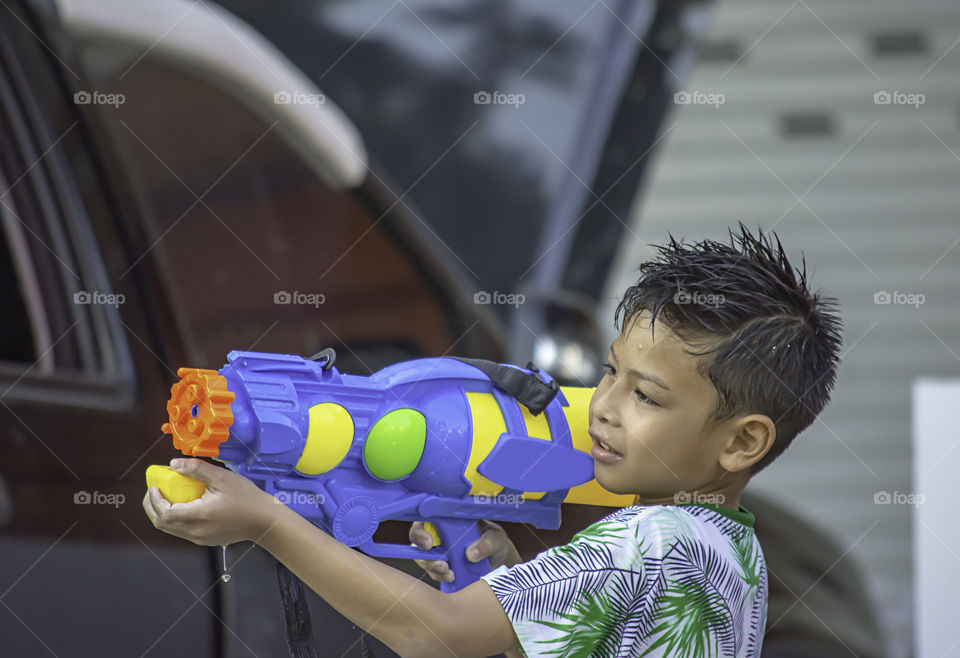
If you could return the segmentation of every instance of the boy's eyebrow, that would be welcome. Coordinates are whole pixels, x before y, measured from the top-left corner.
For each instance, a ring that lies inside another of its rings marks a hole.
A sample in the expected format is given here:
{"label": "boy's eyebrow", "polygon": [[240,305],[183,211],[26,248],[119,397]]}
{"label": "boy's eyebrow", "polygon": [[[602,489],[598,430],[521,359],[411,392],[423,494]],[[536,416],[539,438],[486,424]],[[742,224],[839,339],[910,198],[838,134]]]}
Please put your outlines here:
{"label": "boy's eyebrow", "polygon": [[[628,374],[636,378],[650,382],[658,386],[666,391],[670,391],[670,388],[660,379],[652,375],[632,369],[628,369]],[[610,351],[614,361],[618,361],[617,357],[612,345],[611,344]]]}

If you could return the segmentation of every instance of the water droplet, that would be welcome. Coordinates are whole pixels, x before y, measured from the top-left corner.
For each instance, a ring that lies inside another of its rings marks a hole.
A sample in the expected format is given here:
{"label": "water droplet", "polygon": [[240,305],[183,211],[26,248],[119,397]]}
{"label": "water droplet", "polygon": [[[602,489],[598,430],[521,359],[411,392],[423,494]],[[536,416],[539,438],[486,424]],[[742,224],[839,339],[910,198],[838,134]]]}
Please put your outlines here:
{"label": "water droplet", "polygon": [[222,570],[223,572],[220,578],[222,582],[226,583],[231,581],[231,574],[227,573],[226,560],[226,545],[222,545]]}

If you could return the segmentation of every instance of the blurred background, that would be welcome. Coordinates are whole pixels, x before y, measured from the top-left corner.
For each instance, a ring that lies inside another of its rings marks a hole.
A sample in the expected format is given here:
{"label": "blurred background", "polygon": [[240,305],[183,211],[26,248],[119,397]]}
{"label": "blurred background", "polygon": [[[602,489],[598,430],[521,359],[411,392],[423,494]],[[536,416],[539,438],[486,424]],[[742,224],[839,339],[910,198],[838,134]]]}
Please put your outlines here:
{"label": "blurred background", "polygon": [[[960,656],[960,633],[948,615],[960,571],[960,536],[950,507],[960,378],[960,198],[960,10],[952,0],[793,1],[299,0],[277,6],[248,1],[8,0],[0,11],[0,428],[0,655],[288,656],[272,561],[259,548],[241,544],[227,551],[232,582],[220,585],[220,554],[156,532],[141,510],[144,468],[175,456],[161,425],[178,366],[218,368],[233,349],[310,355],[334,346],[340,371],[362,375],[411,357],[452,355],[536,364],[567,384],[593,386],[614,331],[613,309],[653,245],[675,237],[724,239],[736,222],[776,230],[793,258],[805,257],[813,286],[838,299],[845,326],[843,359],[832,404],[780,460],[753,480],[743,504],[755,514],[770,573],[765,656]],[[359,630],[311,593],[312,624],[323,656],[360,656]],[[552,533],[519,524],[508,528],[525,558],[564,541],[609,509],[564,508],[564,527]],[[383,524],[382,537],[406,537],[406,524]],[[396,655],[370,637],[372,655]],[[411,563],[385,560],[419,577]]]}

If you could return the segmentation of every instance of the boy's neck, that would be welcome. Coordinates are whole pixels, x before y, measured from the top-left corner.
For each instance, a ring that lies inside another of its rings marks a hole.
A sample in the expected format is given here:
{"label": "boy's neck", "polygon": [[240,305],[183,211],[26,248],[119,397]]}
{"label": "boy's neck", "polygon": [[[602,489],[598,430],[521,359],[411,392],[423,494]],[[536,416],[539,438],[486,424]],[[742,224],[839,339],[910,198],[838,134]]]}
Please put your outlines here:
{"label": "boy's neck", "polygon": [[718,505],[738,512],[740,508],[740,489],[727,490],[708,492],[701,490],[691,492],[681,491],[669,496],[657,497],[635,496],[635,505],[670,505],[706,503]]}

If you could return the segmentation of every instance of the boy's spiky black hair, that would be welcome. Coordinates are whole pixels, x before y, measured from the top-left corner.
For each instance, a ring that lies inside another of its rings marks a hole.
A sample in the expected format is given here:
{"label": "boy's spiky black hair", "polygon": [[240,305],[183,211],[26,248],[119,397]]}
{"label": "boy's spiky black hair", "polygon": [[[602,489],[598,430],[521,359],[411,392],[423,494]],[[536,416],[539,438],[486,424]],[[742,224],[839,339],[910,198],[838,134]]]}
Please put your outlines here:
{"label": "boy's spiky black hair", "polygon": [[759,227],[755,236],[740,222],[737,235],[730,229],[730,245],[709,239],[686,246],[671,235],[666,245],[655,245],[658,257],[641,265],[639,282],[628,288],[615,313],[615,325],[619,330],[621,313],[625,327],[631,326],[638,313],[649,311],[651,325],[659,319],[689,345],[699,348],[687,351],[699,357],[699,371],[711,380],[718,393],[718,403],[708,422],[717,422],[740,415],[763,413],[773,420],[777,431],[774,446],[751,470],[756,474],[780,455],[800,432],[811,424],[828,402],[835,382],[841,342],[842,323],[836,311],[836,300],[808,290],[805,259],[797,270],[789,261],[776,233],[765,235]]}

